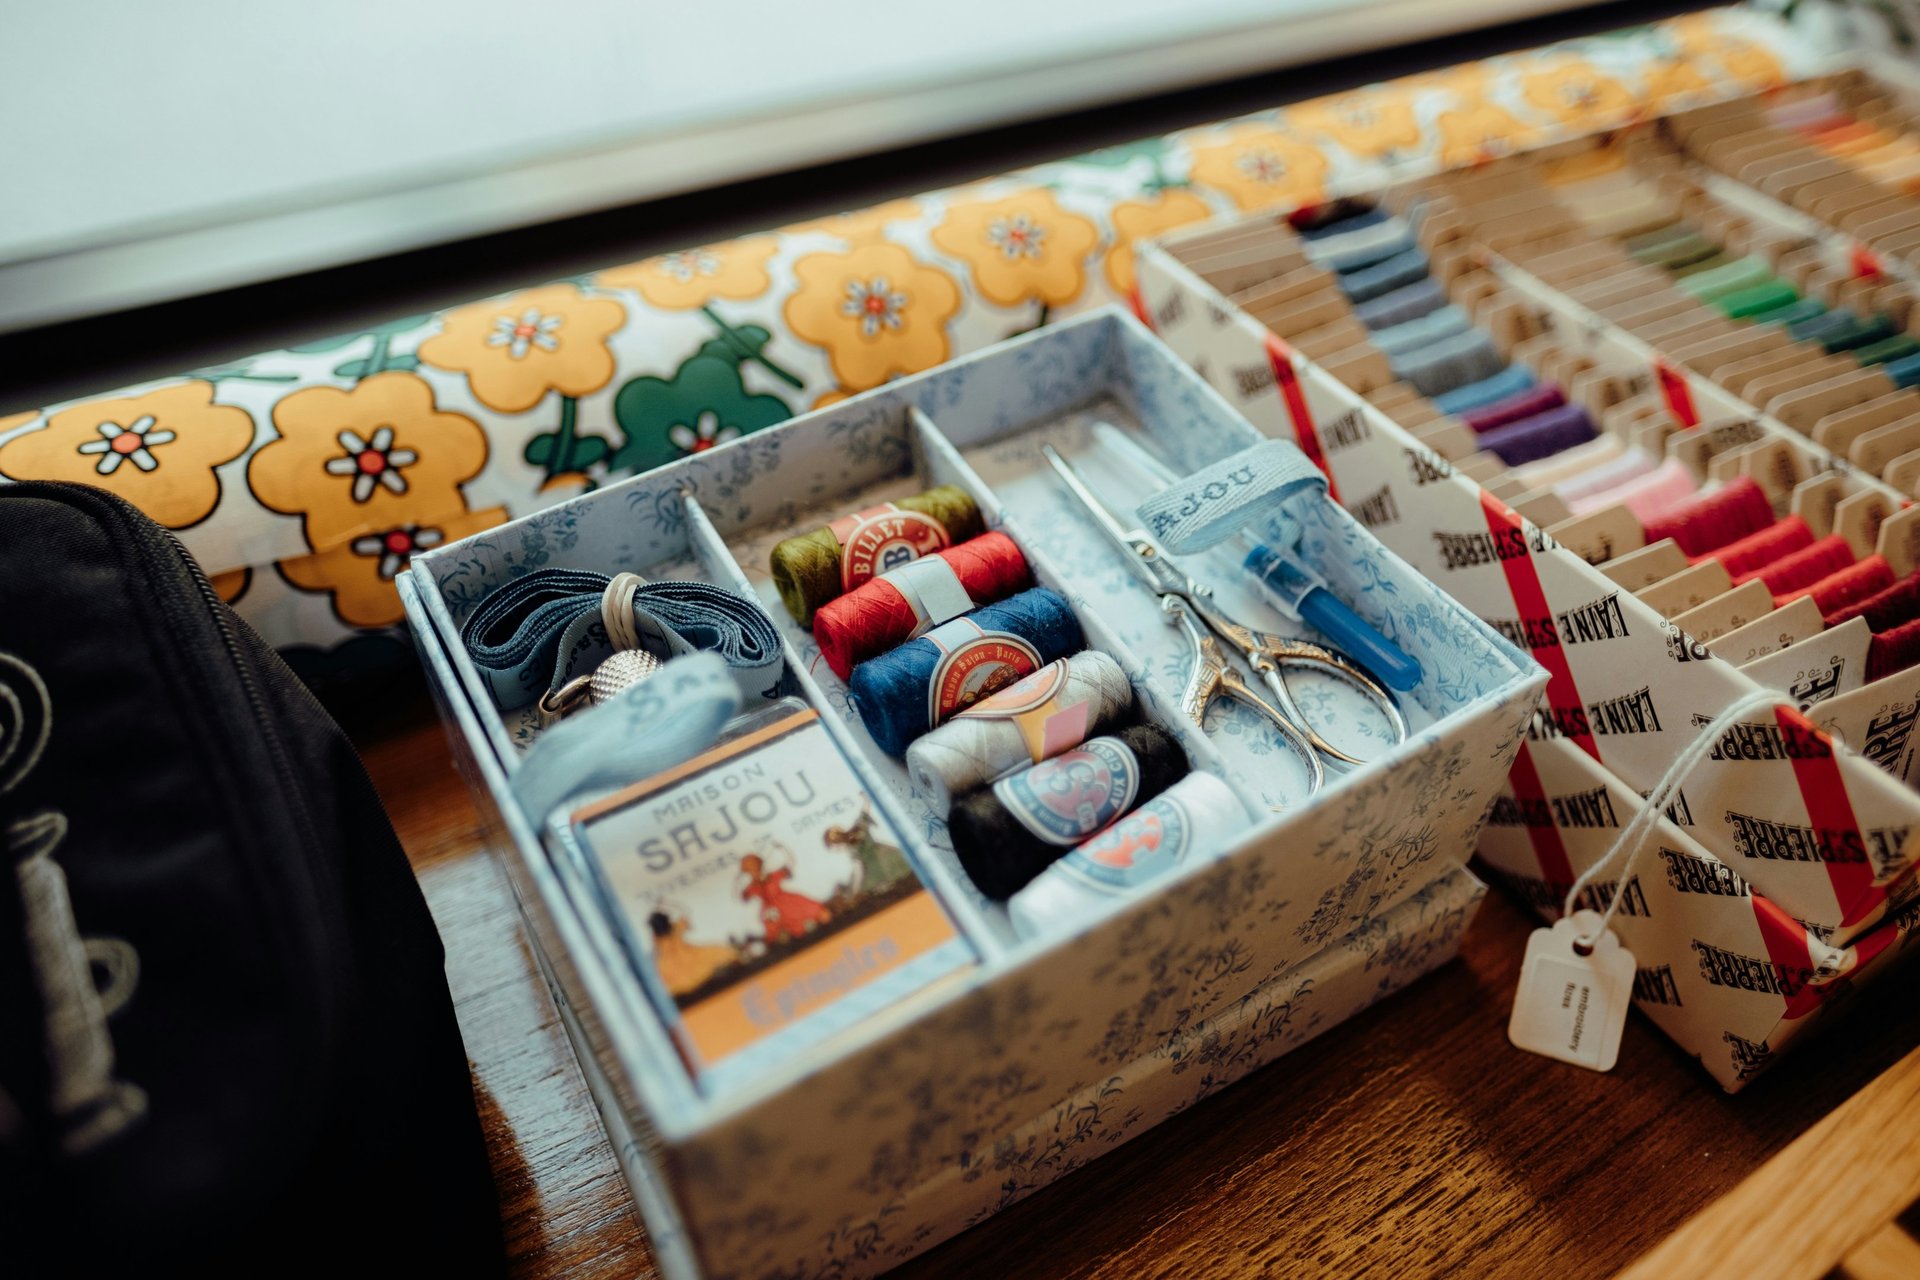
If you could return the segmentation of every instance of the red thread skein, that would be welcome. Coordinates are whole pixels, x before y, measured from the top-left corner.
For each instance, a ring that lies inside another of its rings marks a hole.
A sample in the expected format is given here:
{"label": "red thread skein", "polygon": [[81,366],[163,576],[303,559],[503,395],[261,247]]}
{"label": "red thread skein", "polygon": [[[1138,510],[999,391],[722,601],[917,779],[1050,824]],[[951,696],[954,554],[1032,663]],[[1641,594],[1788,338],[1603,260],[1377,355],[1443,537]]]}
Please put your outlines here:
{"label": "red thread skein", "polygon": [[[1811,596],[1824,615],[1830,615],[1891,585],[1894,581],[1892,570],[1884,558],[1876,554],[1865,558],[1819,581],[1809,588],[1775,595],[1775,607],[1781,607],[1804,595]],[[1825,624],[1830,627],[1834,624],[1830,620]]]}
{"label": "red thread skein", "polygon": [[1830,628],[1842,625],[1855,617],[1865,617],[1872,632],[1880,634],[1920,619],[1920,572],[1916,572],[1868,597],[1828,613],[1825,617],[1825,625]]}
{"label": "red thread skein", "polygon": [[1777,561],[1811,546],[1816,541],[1812,530],[1801,516],[1791,515],[1782,521],[1701,556],[1692,558],[1694,563],[1709,559],[1719,560],[1734,578],[1736,585]]}
{"label": "red thread skein", "polygon": [[1920,662],[1920,621],[1906,623],[1875,635],[1870,643],[1865,680],[1870,683],[1909,668]]}
{"label": "red thread skein", "polygon": [[1777,595],[1808,588],[1855,563],[1851,547],[1844,538],[1836,534],[1815,542],[1766,566],[1742,581],[1758,580],[1766,585],[1770,593]]}
{"label": "red thread skein", "polygon": [[1642,524],[1647,545],[1671,537],[1688,556],[1700,556],[1767,527],[1775,521],[1771,505],[1761,487],[1750,477],[1742,476],[1710,493],[1693,497]]}
{"label": "red thread skein", "polygon": [[[892,649],[910,639],[919,621],[903,593],[882,575],[819,608],[815,616],[812,632],[826,662],[841,680],[848,680],[853,666]],[[1032,583],[1029,568],[1017,545],[1006,534],[993,530],[935,554],[950,566],[976,606],[1000,601],[1025,589]]]}

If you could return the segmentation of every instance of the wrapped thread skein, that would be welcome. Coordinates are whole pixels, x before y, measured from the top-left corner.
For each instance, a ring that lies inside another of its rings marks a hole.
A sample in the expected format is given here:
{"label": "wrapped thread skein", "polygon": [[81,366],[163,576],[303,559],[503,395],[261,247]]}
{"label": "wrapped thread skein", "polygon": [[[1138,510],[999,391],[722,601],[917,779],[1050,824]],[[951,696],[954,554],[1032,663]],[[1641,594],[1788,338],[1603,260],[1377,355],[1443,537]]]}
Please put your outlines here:
{"label": "wrapped thread skein", "polygon": [[993,531],[891,569],[820,607],[814,615],[813,633],[825,661],[842,681],[848,680],[853,666],[907,642],[918,629],[941,623],[980,606],[999,601],[1031,586],[1031,573],[1017,545],[1004,533]]}
{"label": "wrapped thread skein", "polygon": [[1154,798],[1187,773],[1189,764],[1175,739],[1156,725],[1140,724],[1100,737],[958,799],[949,814],[949,834],[959,861],[973,883],[990,899],[1005,900],[1020,890],[1056,860],[1145,801]]}
{"label": "wrapped thread skein", "polygon": [[949,808],[954,797],[972,790],[1015,769],[1060,753],[1106,730],[1132,706],[1132,685],[1113,658],[1096,650],[1086,650],[1051,664],[964,710],[910,745],[904,757],[912,784],[942,812]]}
{"label": "wrapped thread skein", "polygon": [[1036,587],[942,624],[925,635],[854,668],[848,683],[850,700],[876,743],[889,755],[900,758],[913,741],[958,712],[1053,661],[1084,648],[1082,629],[1066,600],[1054,591]]}
{"label": "wrapped thread skein", "polygon": [[820,528],[781,541],[770,554],[771,575],[787,610],[801,626],[810,627],[819,607],[888,570],[981,534],[985,527],[974,499],[958,486],[948,485],[846,515]]}
{"label": "wrapped thread skein", "polygon": [[1133,894],[1137,886],[1171,871],[1185,860],[1215,856],[1253,825],[1243,806],[1226,784],[1210,773],[1194,772],[1063,856],[1012,897],[1008,911],[1017,932],[1024,937],[1063,933],[1110,901]]}

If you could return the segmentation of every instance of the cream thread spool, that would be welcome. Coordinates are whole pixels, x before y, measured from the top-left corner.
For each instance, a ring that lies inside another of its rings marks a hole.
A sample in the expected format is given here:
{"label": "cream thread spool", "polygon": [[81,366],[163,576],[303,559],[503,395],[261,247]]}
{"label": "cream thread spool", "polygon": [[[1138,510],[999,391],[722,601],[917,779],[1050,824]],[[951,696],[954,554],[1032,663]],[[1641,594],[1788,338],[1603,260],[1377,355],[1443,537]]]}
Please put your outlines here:
{"label": "cream thread spool", "polygon": [[[1106,731],[1133,703],[1132,683],[1110,655],[1087,649],[1064,660],[1065,680],[1046,708],[1035,709],[1043,716],[1050,710],[1084,704],[1086,712],[1078,735],[1055,736],[1050,743],[1043,732],[1035,735],[1015,717],[994,714],[1008,703],[991,699],[955,717],[918,739],[907,750],[905,759],[913,785],[942,812],[949,808],[954,798],[1005,774]],[[1023,687],[1045,678],[1047,668],[1021,681]],[[1002,697],[1020,698],[1016,689],[1002,690]],[[1036,741],[1042,745],[1041,754],[1034,751]]]}

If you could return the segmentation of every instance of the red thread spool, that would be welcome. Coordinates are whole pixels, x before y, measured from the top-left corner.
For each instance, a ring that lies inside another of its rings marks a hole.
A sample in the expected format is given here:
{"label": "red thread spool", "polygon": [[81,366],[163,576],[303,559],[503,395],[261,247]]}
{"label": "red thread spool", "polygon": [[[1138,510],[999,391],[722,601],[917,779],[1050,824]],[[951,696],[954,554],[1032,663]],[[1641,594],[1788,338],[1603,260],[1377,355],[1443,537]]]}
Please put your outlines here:
{"label": "red thread spool", "polygon": [[1716,559],[1723,564],[1738,584],[1772,564],[1812,545],[1815,540],[1812,530],[1801,517],[1793,515],[1694,560]]}
{"label": "red thread spool", "polygon": [[1865,617],[1873,633],[1883,633],[1920,618],[1920,571],[1866,598],[1826,615],[1825,620],[1829,628],[1843,624],[1855,617]]}
{"label": "red thread spool", "polygon": [[[847,681],[854,666],[906,642],[921,623],[905,595],[882,575],[822,606],[815,614],[812,632],[825,660],[839,678]],[[994,530],[934,554],[951,567],[976,606],[1000,601],[1025,589],[1032,583],[1029,568],[1017,545],[1005,534]]]}
{"label": "red thread spool", "polygon": [[1850,545],[1840,535],[1830,535],[1761,569],[1750,577],[1764,583],[1772,594],[1778,595],[1808,588],[1853,564],[1854,556]]}
{"label": "red thread spool", "polygon": [[1775,597],[1776,608],[1803,596],[1810,596],[1825,616],[1866,598],[1893,584],[1894,578],[1891,568],[1882,556],[1873,554],[1803,590],[1792,591]]}
{"label": "red thread spool", "polygon": [[1753,478],[1743,476],[1708,494],[1695,496],[1642,524],[1648,545],[1670,537],[1690,556],[1703,555],[1765,528],[1774,522],[1773,510],[1764,492]]}
{"label": "red thread spool", "polygon": [[1870,645],[1867,663],[1866,679],[1869,683],[1910,668],[1920,661],[1920,621],[1913,621],[1875,635]]}

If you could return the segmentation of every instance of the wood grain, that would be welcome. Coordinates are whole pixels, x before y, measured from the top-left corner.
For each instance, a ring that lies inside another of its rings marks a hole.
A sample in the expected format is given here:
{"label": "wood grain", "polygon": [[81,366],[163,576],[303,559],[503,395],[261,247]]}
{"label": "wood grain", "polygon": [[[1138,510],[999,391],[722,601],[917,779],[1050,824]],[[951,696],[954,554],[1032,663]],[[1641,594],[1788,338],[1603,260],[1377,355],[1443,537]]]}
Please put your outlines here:
{"label": "wood grain", "polygon": [[[1461,959],[1416,986],[901,1269],[901,1276],[1444,1275],[1598,1277],[1618,1271],[1761,1166],[1920,1041],[1920,1006],[1887,982],[1861,998],[1848,1023],[1796,1051],[1742,1095],[1730,1098],[1644,1019],[1630,1020],[1616,1071],[1601,1076],[1510,1049],[1503,1030],[1529,921],[1496,892],[1470,931]],[[495,1159],[511,1256],[518,1276],[645,1276],[654,1264],[548,995],[533,972],[509,886],[488,853],[464,786],[451,769],[441,732],[423,703],[358,738],[443,931],[452,986]],[[1772,1240],[1808,1230],[1775,1204],[1753,1221]],[[1830,1176],[1846,1183],[1842,1148]]]}
{"label": "wood grain", "polygon": [[[1909,1263],[1920,1263],[1920,1248],[1891,1220],[1920,1195],[1920,1064],[1918,1049],[1833,1110],[1738,1186],[1671,1235],[1624,1274],[1621,1280],[1660,1280],[1680,1274],[1704,1280],[1816,1280],[1839,1266],[1868,1275],[1902,1274],[1892,1269],[1903,1255]],[[1776,1222],[1782,1206],[1790,1206],[1789,1231],[1755,1230],[1756,1224]],[[1902,1273],[1909,1278],[1920,1274],[1920,1264]]]}

